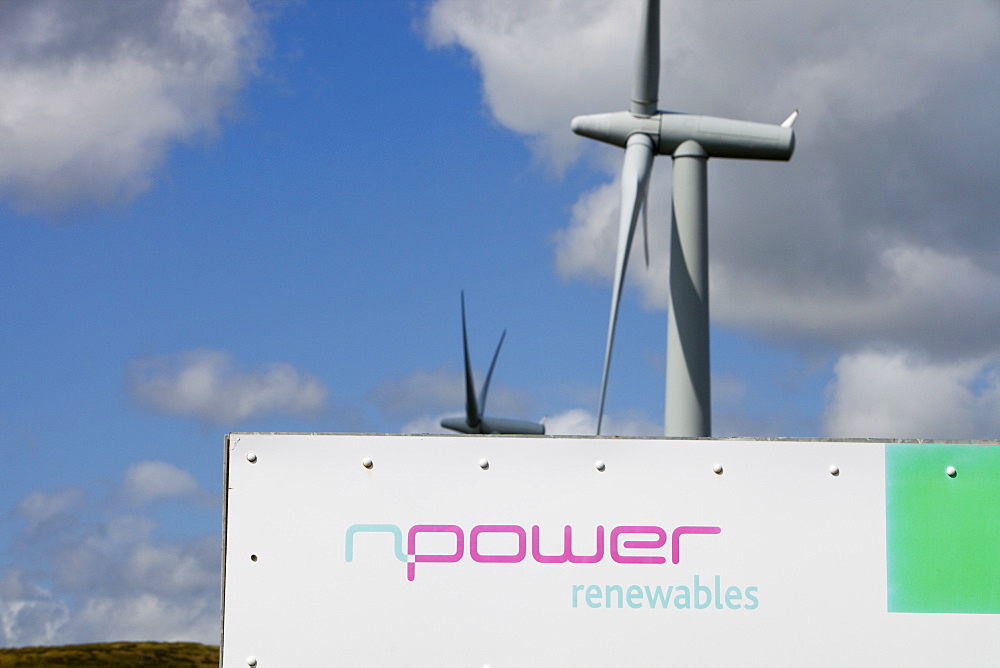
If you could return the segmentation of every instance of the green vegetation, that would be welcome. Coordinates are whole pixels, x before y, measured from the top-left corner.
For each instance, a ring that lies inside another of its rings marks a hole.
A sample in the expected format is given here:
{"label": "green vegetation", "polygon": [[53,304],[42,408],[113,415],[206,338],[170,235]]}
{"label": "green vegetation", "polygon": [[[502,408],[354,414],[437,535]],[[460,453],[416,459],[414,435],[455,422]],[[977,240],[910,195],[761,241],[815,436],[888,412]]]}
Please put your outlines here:
{"label": "green vegetation", "polygon": [[14,667],[23,668],[46,668],[50,667],[95,668],[117,667],[140,668],[152,667],[163,668],[217,668],[219,664],[219,648],[195,643],[125,642],[111,643],[6,649],[0,649],[0,668]]}

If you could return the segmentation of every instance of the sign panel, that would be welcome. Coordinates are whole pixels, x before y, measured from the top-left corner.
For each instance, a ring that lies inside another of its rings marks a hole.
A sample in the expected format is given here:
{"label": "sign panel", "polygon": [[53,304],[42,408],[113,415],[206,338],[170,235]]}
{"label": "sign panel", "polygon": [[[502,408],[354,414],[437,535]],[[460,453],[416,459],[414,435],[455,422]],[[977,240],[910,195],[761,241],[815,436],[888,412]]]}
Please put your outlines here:
{"label": "sign panel", "polygon": [[223,666],[400,665],[428,666],[797,665],[1000,665],[1000,448],[995,444],[937,444],[767,440],[699,440],[505,436],[415,436],[332,434],[230,434],[226,449]]}

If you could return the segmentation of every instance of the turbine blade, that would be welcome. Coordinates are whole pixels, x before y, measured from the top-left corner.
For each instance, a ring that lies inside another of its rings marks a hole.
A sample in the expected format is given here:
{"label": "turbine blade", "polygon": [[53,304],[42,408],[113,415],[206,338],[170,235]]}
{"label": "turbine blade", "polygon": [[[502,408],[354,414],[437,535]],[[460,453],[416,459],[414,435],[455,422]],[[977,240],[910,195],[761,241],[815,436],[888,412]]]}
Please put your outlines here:
{"label": "turbine blade", "polygon": [[647,183],[651,172],[654,149],[652,138],[643,134],[634,134],[629,138],[625,153],[622,175],[622,196],[619,227],[619,235],[611,309],[602,379],[596,434],[600,434],[608,380],[610,362],[621,295],[624,283],[626,269],[638,215],[644,204]]}
{"label": "turbine blade", "polygon": [[463,346],[464,354],[465,380],[466,398],[466,421],[470,428],[476,429],[480,422],[480,414],[476,399],[474,383],[471,366],[467,339],[464,294],[462,290],[461,301]]}
{"label": "turbine blade", "polygon": [[649,253],[648,230],[648,208],[647,204],[648,190],[648,185],[649,181],[647,180],[646,192],[642,195],[641,214],[643,237],[643,242],[645,266],[648,271],[649,265]]}
{"label": "turbine blade", "polygon": [[631,113],[636,116],[651,116],[657,112],[660,55],[659,51],[660,39],[659,0],[646,0],[640,26],[640,39],[637,51],[635,73],[632,92]]}
{"label": "turbine blade", "polygon": [[479,408],[483,417],[485,415],[487,394],[493,373],[500,351],[503,342],[506,334],[506,330],[504,330],[501,336],[486,377],[480,398],[480,403]]}

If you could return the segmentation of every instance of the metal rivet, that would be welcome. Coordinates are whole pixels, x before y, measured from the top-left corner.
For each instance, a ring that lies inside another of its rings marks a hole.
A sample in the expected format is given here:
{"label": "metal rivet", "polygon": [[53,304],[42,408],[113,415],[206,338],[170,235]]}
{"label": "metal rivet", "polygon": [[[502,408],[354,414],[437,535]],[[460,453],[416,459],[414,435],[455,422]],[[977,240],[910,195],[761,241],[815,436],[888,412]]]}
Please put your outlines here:
{"label": "metal rivet", "polygon": [[713,465],[713,470],[717,475],[721,475],[723,472],[723,466],[719,463],[717,463]]}
{"label": "metal rivet", "polygon": [[952,466],[948,466],[946,470],[946,474],[950,477],[953,478],[957,476],[957,470]]}
{"label": "metal rivet", "polygon": [[250,560],[253,562],[257,562],[258,560],[258,556],[255,554],[251,554],[250,556]]}
{"label": "metal rivet", "polygon": [[373,468],[373,461],[371,458],[365,457],[362,461],[362,465],[367,469],[369,469]]}
{"label": "metal rivet", "polygon": [[488,460],[484,458],[479,460],[479,465],[481,469],[485,470],[489,469],[489,464]]}
{"label": "metal rivet", "polygon": [[830,474],[834,476],[839,476],[840,470],[838,466],[836,465],[830,465],[829,470]]}
{"label": "metal rivet", "polygon": [[253,656],[248,656],[246,660],[247,664],[247,665],[252,667],[257,666],[257,659]]}
{"label": "metal rivet", "polygon": [[595,463],[595,467],[598,471],[602,472],[605,471],[606,467],[605,462],[602,460],[597,460]]}
{"label": "metal rivet", "polygon": [[247,460],[251,463],[255,463],[257,460],[257,455],[253,452],[249,452],[246,456]]}

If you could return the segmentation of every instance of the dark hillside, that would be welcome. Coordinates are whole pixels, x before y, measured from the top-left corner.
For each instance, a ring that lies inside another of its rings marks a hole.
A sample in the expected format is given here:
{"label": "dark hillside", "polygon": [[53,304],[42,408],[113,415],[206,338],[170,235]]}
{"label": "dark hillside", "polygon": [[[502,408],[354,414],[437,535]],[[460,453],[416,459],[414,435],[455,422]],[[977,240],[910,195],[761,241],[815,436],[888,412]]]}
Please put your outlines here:
{"label": "dark hillside", "polygon": [[111,643],[6,649],[0,649],[0,668],[14,667],[23,668],[46,668],[50,667],[95,668],[120,667],[137,668],[217,668],[219,664],[219,648],[195,643],[116,642]]}

